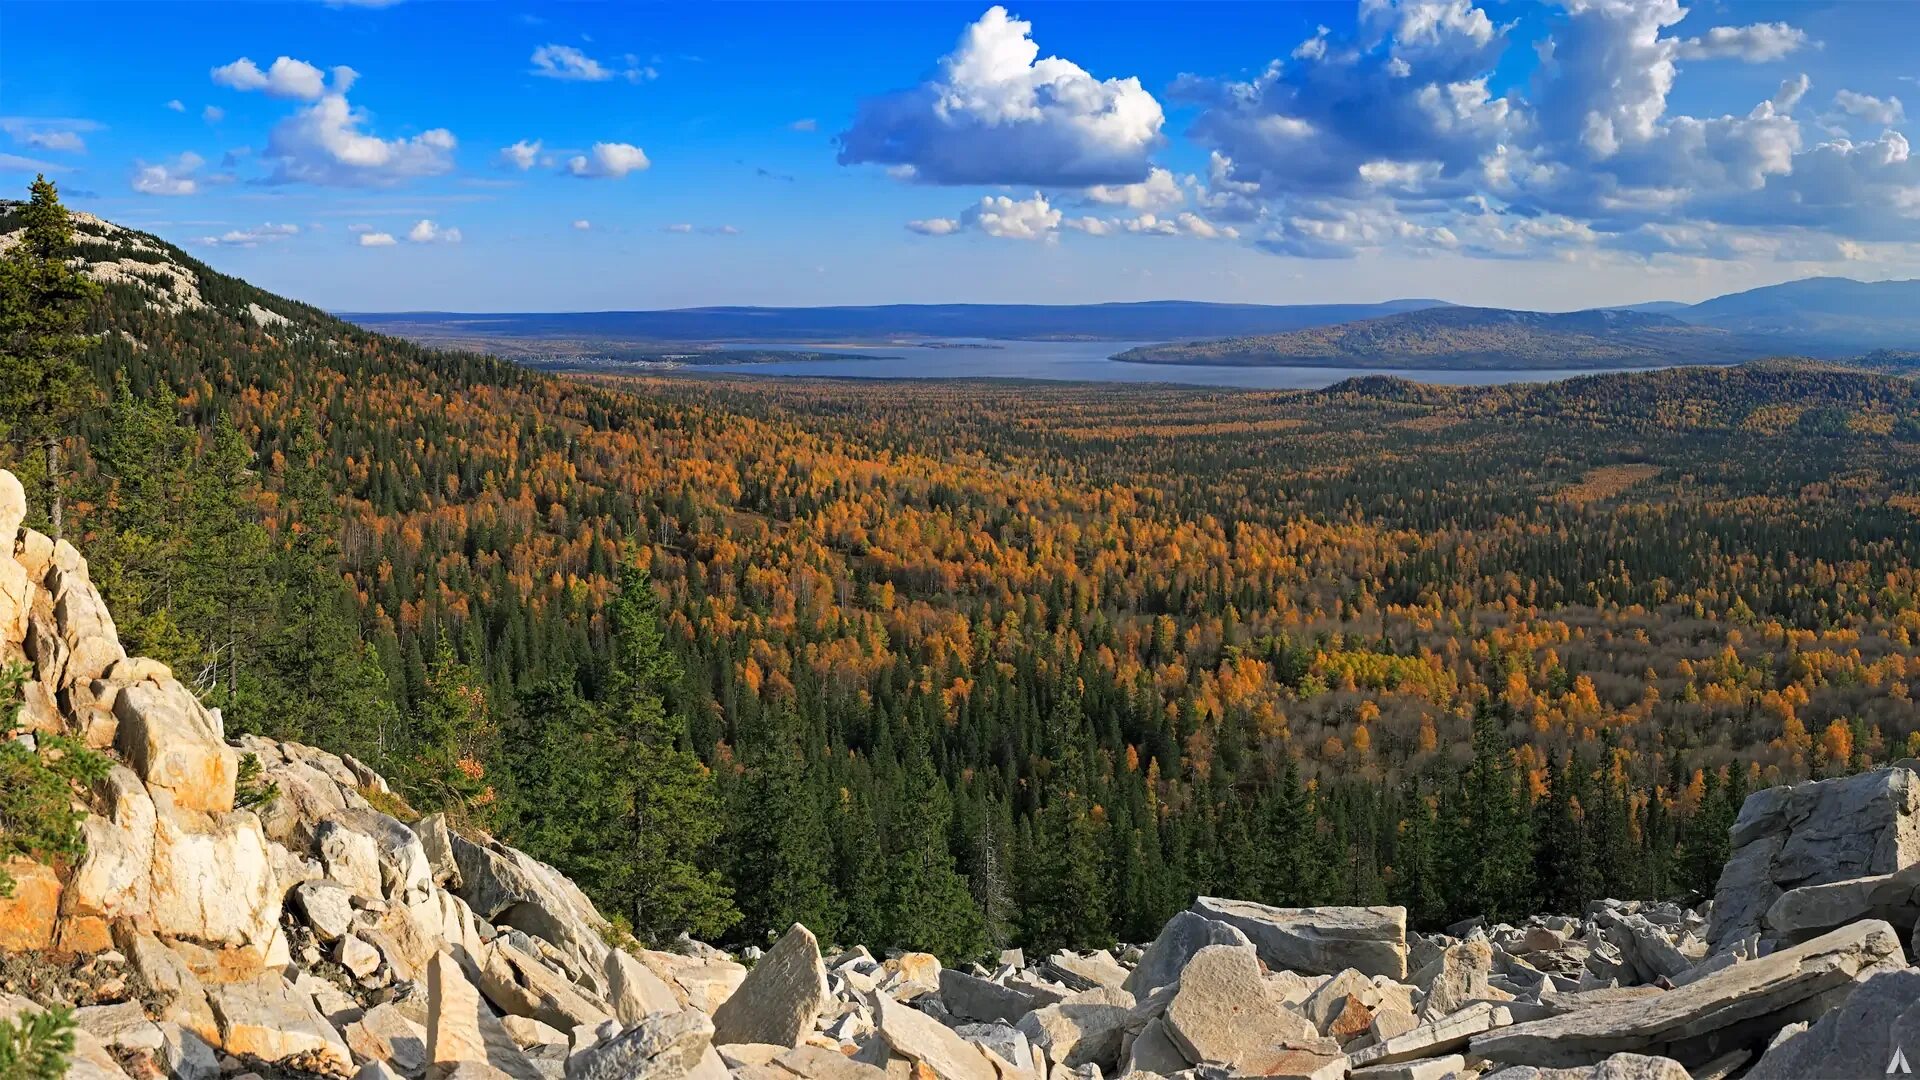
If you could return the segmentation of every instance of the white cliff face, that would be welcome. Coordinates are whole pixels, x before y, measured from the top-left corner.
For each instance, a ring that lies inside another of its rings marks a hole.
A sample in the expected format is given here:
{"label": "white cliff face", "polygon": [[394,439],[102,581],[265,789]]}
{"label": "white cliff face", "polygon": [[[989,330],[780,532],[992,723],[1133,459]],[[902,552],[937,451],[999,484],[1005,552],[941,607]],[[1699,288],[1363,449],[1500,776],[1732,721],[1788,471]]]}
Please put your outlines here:
{"label": "white cliff face", "polygon": [[[1202,897],[1145,948],[1026,959],[1018,950],[959,971],[917,952],[879,960],[860,947],[825,958],[811,932],[796,925],[752,969],[696,942],[679,954],[618,947],[611,925],[565,875],[502,842],[450,829],[441,817],[396,820],[385,781],[358,760],[250,735],[229,746],[219,720],[159,663],[126,655],[79,551],[21,527],[27,504],[17,479],[1,471],[0,659],[30,664],[16,738],[67,733],[115,757],[114,768],[85,797],[85,854],[70,866],[8,865],[16,893],[0,902],[0,964],[23,952],[76,952],[85,992],[58,986],[41,1000],[0,992],[0,1020],[57,1004],[83,1004],[72,1076],[124,1080],[136,1075],[215,1080],[225,1059],[315,1075],[420,1078],[788,1080],[1078,1080],[1099,1075],[1550,1080],[1628,1076],[1880,1076],[1901,1038],[1920,1048],[1919,976],[1904,948],[1920,909],[1920,774],[1906,767],[1753,795],[1733,830],[1735,851],[1712,906],[1606,901],[1579,917],[1537,917],[1520,926],[1461,926],[1456,936],[1410,933],[1398,907],[1285,909]],[[256,755],[279,796],[258,809],[235,808],[240,755]]]}

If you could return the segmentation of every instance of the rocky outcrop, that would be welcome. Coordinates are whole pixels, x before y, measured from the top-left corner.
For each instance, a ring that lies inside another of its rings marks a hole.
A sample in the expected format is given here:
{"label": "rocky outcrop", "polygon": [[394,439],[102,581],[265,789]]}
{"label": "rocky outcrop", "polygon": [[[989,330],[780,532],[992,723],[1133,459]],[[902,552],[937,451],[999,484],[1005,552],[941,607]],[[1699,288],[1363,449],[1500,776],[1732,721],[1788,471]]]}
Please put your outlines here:
{"label": "rocky outcrop", "polygon": [[1842,778],[1797,784],[1754,793],[1745,801],[1731,832],[1732,855],[1718,882],[1708,940],[1714,950],[1767,929],[1766,916],[1783,895],[1792,890],[1896,873],[1920,862],[1920,775],[1908,768],[1894,767]]}

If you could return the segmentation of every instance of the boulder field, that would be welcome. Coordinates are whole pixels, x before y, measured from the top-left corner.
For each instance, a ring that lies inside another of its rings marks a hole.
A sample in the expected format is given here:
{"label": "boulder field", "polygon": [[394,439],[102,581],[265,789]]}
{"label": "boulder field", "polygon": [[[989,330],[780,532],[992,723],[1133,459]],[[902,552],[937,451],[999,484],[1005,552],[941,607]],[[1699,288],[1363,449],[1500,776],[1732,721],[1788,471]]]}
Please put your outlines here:
{"label": "boulder field", "polygon": [[[558,871],[497,840],[451,827],[439,815],[404,821],[384,779],[358,761],[294,743],[225,736],[221,720],[158,662],[127,655],[79,551],[26,528],[19,481],[0,471],[0,537],[12,538],[11,558],[0,554],[0,658],[31,667],[11,737],[33,747],[49,733],[79,737],[115,762],[86,796],[86,853],[71,865],[6,864],[15,889],[0,901],[0,1021],[56,1006],[74,1007],[78,1030],[70,1075],[91,1080],[279,1080],[293,1076],[465,1080],[1089,1080],[1104,1076],[1342,1080],[1788,1080],[1887,1076],[1902,1060],[1920,1068],[1920,970],[1908,963],[1920,910],[1920,762],[1758,792],[1744,804],[1715,898],[1694,911],[1672,903],[1610,900],[1514,925],[1468,922],[1437,935],[1410,932],[1400,907],[1279,908],[1202,896],[1142,946],[945,966],[933,956],[824,945],[803,925],[737,957],[691,940],[660,951],[624,943],[581,890]],[[265,802],[237,797],[245,754],[278,794]]]}

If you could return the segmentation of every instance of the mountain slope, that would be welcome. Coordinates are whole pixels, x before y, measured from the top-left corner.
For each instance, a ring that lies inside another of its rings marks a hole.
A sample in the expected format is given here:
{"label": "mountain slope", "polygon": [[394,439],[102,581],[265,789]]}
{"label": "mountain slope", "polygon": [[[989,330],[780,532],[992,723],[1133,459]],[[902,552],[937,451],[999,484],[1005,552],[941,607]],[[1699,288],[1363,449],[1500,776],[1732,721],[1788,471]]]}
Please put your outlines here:
{"label": "mountain slope", "polygon": [[1726,362],[1752,355],[1731,334],[1696,326],[1666,315],[1624,310],[1594,310],[1560,314],[1449,306],[1287,333],[1140,347],[1121,353],[1116,359],[1145,363],[1262,366],[1266,365],[1412,368],[1560,369]]}
{"label": "mountain slope", "polygon": [[1694,323],[1774,343],[1774,351],[1836,357],[1877,348],[1920,348],[1920,280],[1864,282],[1843,278],[1809,278],[1717,297],[1673,314]]}
{"label": "mountain slope", "polygon": [[1411,299],[1372,304],[1286,305],[1225,304],[1177,301],[1080,305],[949,304],[798,308],[718,307],[653,311],[469,314],[439,312],[343,314],[359,325],[421,340],[448,342],[479,338],[594,338],[620,342],[881,340],[904,337],[967,337],[1019,339],[1160,340],[1203,335],[1269,333],[1443,306],[1442,301]]}

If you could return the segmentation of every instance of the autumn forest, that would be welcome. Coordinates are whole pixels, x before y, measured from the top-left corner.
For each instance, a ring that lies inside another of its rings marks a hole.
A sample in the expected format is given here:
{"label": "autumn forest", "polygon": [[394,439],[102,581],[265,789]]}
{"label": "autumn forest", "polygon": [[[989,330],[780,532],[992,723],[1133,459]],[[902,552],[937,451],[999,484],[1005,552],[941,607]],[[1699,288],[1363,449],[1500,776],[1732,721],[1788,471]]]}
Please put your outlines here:
{"label": "autumn forest", "polygon": [[[519,843],[587,883],[617,892],[619,873],[565,817],[567,795],[594,787],[595,727],[575,720],[629,684],[619,626],[650,626],[672,748],[693,762],[689,882],[702,899],[636,931],[754,940],[799,919],[828,940],[910,945],[960,957],[1008,943],[1043,948],[1145,939],[1197,893],[1289,904],[1397,902],[1421,925],[1579,906],[1606,895],[1694,897],[1713,888],[1733,812],[1748,789],[1920,755],[1920,454],[1920,390],[1893,376],[1783,361],[1456,390],[1367,377],[1317,392],[1273,393],[1121,386],[548,375],[365,332],[164,251],[196,275],[201,306],[154,304],[155,280],[110,282],[87,318],[101,403],[81,421],[70,529],[134,569],[102,582],[129,644],[202,678],[229,724],[355,754],[403,783],[403,797]],[[198,544],[207,577],[230,583],[216,610],[184,610],[156,568],[181,537],[239,537],[238,520],[258,544]],[[158,261],[83,223],[80,249]]]}

